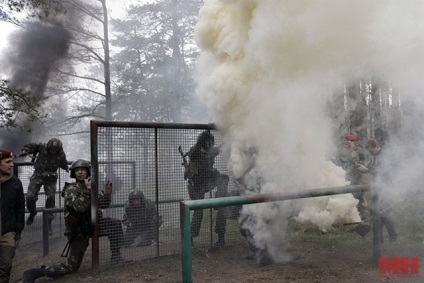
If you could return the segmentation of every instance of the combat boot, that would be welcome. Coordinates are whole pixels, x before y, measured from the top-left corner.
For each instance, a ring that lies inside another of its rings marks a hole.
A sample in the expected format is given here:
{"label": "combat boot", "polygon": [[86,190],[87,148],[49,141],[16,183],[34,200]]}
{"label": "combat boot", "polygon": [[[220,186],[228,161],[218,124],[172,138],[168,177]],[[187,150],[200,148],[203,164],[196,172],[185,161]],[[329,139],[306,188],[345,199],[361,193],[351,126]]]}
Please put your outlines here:
{"label": "combat boot", "polygon": [[257,265],[260,267],[262,267],[270,265],[274,263],[273,259],[272,258],[269,254],[267,250],[265,249],[261,250],[260,250],[256,253],[256,257]]}
{"label": "combat boot", "polygon": [[31,212],[26,221],[26,225],[28,226],[32,225],[33,222],[36,214],[33,214]]}
{"label": "combat boot", "polygon": [[261,267],[267,266],[273,264],[273,261],[271,257],[267,255],[265,256],[261,257],[257,260],[257,264],[260,268]]}
{"label": "combat boot", "polygon": [[27,208],[30,213],[28,218],[26,222],[26,225],[31,226],[37,213],[36,208],[36,203],[33,201],[28,201],[27,199]]}
{"label": "combat boot", "polygon": [[23,283],[34,283],[36,279],[42,277],[46,277],[47,275],[46,269],[45,266],[40,267],[42,268],[37,268],[26,270],[23,274]]}
{"label": "combat boot", "polygon": [[370,225],[367,224],[362,222],[363,223],[361,223],[354,228],[354,231],[361,236],[364,237],[367,235],[371,228]]}

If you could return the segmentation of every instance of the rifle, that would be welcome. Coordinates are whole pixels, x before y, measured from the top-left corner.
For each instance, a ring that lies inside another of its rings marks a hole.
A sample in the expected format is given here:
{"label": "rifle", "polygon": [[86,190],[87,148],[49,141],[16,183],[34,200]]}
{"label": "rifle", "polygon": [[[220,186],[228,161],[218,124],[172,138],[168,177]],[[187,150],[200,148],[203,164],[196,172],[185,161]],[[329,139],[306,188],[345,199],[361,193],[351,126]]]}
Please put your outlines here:
{"label": "rifle", "polygon": [[180,153],[183,160],[181,164],[183,167],[184,165],[185,170],[184,175],[184,180],[190,179],[189,178],[189,165],[187,161],[186,157],[182,149],[181,144],[178,148],[179,153]]}
{"label": "rifle", "polygon": [[68,240],[60,256],[63,257],[68,257],[69,252],[71,243],[72,242]]}

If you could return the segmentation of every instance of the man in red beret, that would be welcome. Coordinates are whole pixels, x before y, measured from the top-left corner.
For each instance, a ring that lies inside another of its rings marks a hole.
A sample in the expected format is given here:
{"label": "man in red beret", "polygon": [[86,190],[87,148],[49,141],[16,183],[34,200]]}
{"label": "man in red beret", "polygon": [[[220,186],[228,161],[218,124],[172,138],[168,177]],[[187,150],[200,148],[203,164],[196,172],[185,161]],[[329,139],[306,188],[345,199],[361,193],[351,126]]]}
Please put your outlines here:
{"label": "man in red beret", "polygon": [[344,136],[344,139],[347,140],[352,141],[356,141],[358,140],[357,136],[349,134],[348,134]]}
{"label": "man in red beret", "polygon": [[0,282],[9,282],[10,278],[10,274],[12,267],[12,262],[17,247],[21,238],[21,233],[24,228],[25,216],[25,198],[21,181],[17,177],[12,175],[13,163],[13,155],[11,151],[1,149],[0,166],[0,189],[1,193],[0,204],[1,211],[0,250]]}

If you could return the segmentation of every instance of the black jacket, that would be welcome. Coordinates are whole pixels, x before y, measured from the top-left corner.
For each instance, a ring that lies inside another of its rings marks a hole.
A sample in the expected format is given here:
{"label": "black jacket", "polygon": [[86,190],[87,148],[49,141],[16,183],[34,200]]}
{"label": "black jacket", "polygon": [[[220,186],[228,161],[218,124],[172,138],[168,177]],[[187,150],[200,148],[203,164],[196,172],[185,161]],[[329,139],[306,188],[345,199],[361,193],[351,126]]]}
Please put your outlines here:
{"label": "black jacket", "polygon": [[16,234],[15,239],[20,240],[22,231],[24,229],[25,215],[25,198],[21,181],[15,176],[8,178],[6,178],[10,176],[4,176],[4,174],[1,178],[1,200],[0,198],[1,206],[2,234],[10,232],[15,232]]}

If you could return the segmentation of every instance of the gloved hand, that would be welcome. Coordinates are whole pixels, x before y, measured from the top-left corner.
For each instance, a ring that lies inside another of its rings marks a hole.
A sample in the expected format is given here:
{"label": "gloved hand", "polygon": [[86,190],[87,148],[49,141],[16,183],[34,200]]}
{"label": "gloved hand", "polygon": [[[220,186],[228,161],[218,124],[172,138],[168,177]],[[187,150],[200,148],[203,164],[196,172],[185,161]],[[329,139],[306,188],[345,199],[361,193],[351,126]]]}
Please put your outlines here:
{"label": "gloved hand", "polygon": [[27,150],[23,148],[24,149],[21,149],[20,157],[21,156],[27,156],[28,154]]}
{"label": "gloved hand", "polygon": [[109,181],[107,181],[107,182],[104,189],[103,194],[107,196],[110,196],[112,193],[112,183]]}

